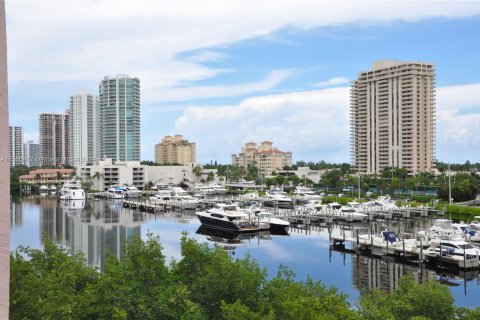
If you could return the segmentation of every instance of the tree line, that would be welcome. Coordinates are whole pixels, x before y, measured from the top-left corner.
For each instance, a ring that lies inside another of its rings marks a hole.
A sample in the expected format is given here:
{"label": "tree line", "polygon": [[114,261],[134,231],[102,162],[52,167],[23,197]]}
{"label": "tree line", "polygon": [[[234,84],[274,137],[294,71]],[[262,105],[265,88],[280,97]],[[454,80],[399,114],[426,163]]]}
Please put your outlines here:
{"label": "tree line", "polygon": [[134,237],[125,248],[122,261],[111,255],[107,256],[103,272],[87,266],[84,257],[79,253],[71,253],[44,237],[44,246],[43,250],[20,247],[11,254],[10,302],[10,319],[224,319],[228,320],[319,319],[373,320],[388,319],[424,319],[447,320],[480,319],[480,308],[472,309],[454,306],[454,298],[447,287],[433,280],[418,285],[409,275],[401,279],[398,287],[391,295],[379,290],[363,293],[355,306],[350,305],[346,295],[339,293],[334,287],[326,287],[322,282],[309,279],[302,281],[295,280],[295,274],[285,266],[280,267],[277,274],[270,278],[254,259],[248,257],[232,259],[227,252],[189,238],[185,233],[181,240],[181,259],[167,263],[159,237],[150,234],[145,241]]}

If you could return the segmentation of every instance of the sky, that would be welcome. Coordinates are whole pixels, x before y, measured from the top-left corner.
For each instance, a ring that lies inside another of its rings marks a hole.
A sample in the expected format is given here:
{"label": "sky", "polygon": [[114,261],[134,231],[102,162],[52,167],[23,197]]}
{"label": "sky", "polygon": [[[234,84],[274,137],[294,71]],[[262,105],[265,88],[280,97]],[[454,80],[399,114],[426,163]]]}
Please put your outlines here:
{"label": "sky", "polygon": [[293,161],[350,162],[349,85],[361,71],[369,70],[374,61],[387,59],[428,62],[436,65],[437,102],[436,125],[436,157],[442,162],[480,162],[480,1],[353,1],[276,0],[160,1],[10,1],[6,0],[10,125],[23,126],[25,140],[38,141],[38,118],[40,113],[50,112],[63,113],[68,107],[70,96],[83,89],[98,95],[98,84],[105,75],[123,74],[138,77],[141,83],[141,160],[154,160],[154,146],[166,135],[180,134],[196,144],[198,162],[230,163],[231,154],[240,152],[244,143],[270,140],[279,150],[292,152]]}

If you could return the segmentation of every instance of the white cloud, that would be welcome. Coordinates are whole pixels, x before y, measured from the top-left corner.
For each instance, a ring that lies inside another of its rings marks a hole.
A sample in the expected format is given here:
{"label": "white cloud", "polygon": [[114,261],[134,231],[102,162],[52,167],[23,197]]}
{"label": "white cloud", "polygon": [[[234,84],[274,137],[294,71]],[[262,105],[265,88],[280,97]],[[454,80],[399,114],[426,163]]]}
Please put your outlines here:
{"label": "white cloud", "polygon": [[[204,106],[187,107],[176,122],[175,129],[191,139],[196,139],[198,153],[204,156],[206,162],[210,159],[222,159],[227,162],[230,154],[240,152],[244,142],[270,140],[281,150],[293,152],[294,160],[324,160],[334,162],[349,162],[349,86],[318,90],[271,95],[246,99],[236,105],[210,107]],[[472,160],[477,161],[480,153],[480,110],[473,114],[462,114],[465,110],[475,106],[480,107],[480,84],[470,84],[462,86],[438,87],[437,110],[437,154],[440,161],[454,156],[459,161]],[[451,108],[451,102],[455,101],[456,109]]]}
{"label": "white cloud", "polygon": [[318,88],[329,87],[347,83],[349,83],[350,80],[348,78],[340,77],[335,77],[323,82],[314,83],[313,86]]}
{"label": "white cloud", "polygon": [[328,26],[352,23],[360,24],[381,23],[398,20],[413,21],[435,17],[460,17],[480,14],[480,3],[473,2],[437,1],[428,2],[398,1],[347,2],[298,0],[284,1],[265,0],[260,2],[228,0],[186,1],[24,1],[10,1],[6,2],[9,57],[9,73],[10,81],[32,80],[37,81],[60,80],[77,80],[98,82],[106,74],[126,73],[140,77],[142,81],[142,101],[153,101],[159,92],[190,82],[210,78],[227,71],[205,67],[204,62],[225,58],[217,51],[207,50],[192,58],[179,58],[180,53],[223,46],[259,36],[269,36],[274,32],[286,27],[305,29],[321,26]]}
{"label": "white cloud", "polygon": [[280,150],[293,152],[294,158],[298,160],[307,158],[316,159],[329,159],[333,161],[349,161],[349,151],[348,138],[349,126],[349,87],[342,87],[329,89],[273,95],[245,99],[237,105],[214,107],[189,107],[184,111],[182,116],[177,119],[175,126],[176,132],[181,132],[188,137],[195,137],[197,145],[198,152],[212,159],[224,159],[230,154],[239,152],[243,144],[249,141],[256,141],[271,140]]}

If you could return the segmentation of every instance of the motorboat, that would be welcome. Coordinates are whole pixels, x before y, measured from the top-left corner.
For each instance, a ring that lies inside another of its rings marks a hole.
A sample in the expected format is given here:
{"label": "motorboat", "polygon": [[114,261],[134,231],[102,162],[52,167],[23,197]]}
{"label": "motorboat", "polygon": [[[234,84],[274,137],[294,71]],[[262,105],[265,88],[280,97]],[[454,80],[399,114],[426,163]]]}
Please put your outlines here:
{"label": "motorboat", "polygon": [[289,209],[293,207],[293,203],[292,199],[285,195],[281,193],[268,191],[267,192],[263,198],[262,201],[265,206],[275,207],[282,208],[289,208]]}
{"label": "motorboat", "polygon": [[426,233],[430,238],[447,239],[463,239],[464,237],[463,230],[462,232],[461,228],[454,227],[454,223],[450,220],[446,219],[433,219],[433,225],[425,232],[419,232],[422,233]]}
{"label": "motorboat", "polygon": [[52,184],[52,185],[49,186],[49,191],[52,193],[56,193],[57,189],[57,188],[56,186]]}
{"label": "motorboat", "polygon": [[275,217],[274,214],[267,211],[263,209],[253,206],[254,207],[248,209],[247,211],[255,213],[254,214],[253,219],[255,219],[260,223],[262,223],[269,224],[270,228],[270,231],[274,232],[285,231],[291,225],[288,221]]}
{"label": "motorboat", "polygon": [[336,202],[333,202],[326,205],[322,210],[325,215],[330,216],[334,219],[338,220],[353,221],[362,221],[366,219],[369,215],[359,212],[358,208],[354,202],[352,202],[344,206],[343,206]]}
{"label": "motorboat", "polygon": [[454,264],[462,268],[478,268],[480,264],[479,260],[480,254],[480,248],[469,243],[463,240],[453,239],[445,239],[435,238],[430,240],[430,246],[424,253],[425,258],[432,260],[441,261],[439,262]]}
{"label": "motorboat", "polygon": [[307,201],[320,200],[321,202],[322,197],[318,194],[311,190],[310,188],[301,186],[297,186],[294,191],[294,197],[293,197],[297,202],[302,203],[309,202]]}
{"label": "motorboat", "polygon": [[83,200],[86,198],[84,190],[81,188],[81,184],[80,181],[74,179],[64,183],[64,185],[60,188],[59,193],[61,201],[62,200]]}
{"label": "motorboat", "polygon": [[106,193],[106,197],[109,199],[124,199],[125,195],[125,190],[123,187],[116,185],[112,185],[107,189]]}
{"label": "motorboat", "polygon": [[142,196],[142,192],[136,187],[128,184],[123,186],[124,190],[125,190],[124,195],[125,198],[139,198]]}
{"label": "motorboat", "polygon": [[409,239],[400,239],[394,231],[390,230],[384,230],[379,233],[373,234],[364,234],[358,235],[358,242],[361,246],[363,244],[378,248],[388,248],[396,250],[403,251],[411,252],[416,251],[419,247],[419,243],[415,238]]}
{"label": "motorboat", "polygon": [[44,185],[41,185],[39,188],[39,193],[48,193],[49,191],[49,190],[48,186]]}
{"label": "motorboat", "polygon": [[238,232],[256,232],[262,230],[268,230],[270,225],[256,222],[251,216],[251,215],[240,209],[237,205],[220,203],[215,205],[214,207],[204,212],[196,212],[196,214],[202,224],[209,227],[224,230]]}

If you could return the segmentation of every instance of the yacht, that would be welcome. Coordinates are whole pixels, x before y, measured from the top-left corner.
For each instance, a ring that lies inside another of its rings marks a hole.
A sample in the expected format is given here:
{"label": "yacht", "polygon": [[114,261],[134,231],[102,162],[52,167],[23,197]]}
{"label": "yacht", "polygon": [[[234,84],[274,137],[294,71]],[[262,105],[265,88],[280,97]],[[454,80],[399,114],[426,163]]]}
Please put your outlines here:
{"label": "yacht", "polygon": [[82,200],[86,199],[84,190],[81,188],[81,184],[80,181],[75,180],[72,180],[65,182],[61,189],[60,187],[59,193],[61,201],[62,200]]}
{"label": "yacht", "polygon": [[125,195],[125,189],[122,187],[117,185],[113,185],[109,187],[106,192],[106,195],[108,199],[124,199]]}
{"label": "yacht", "polygon": [[268,230],[270,225],[263,223],[256,223],[248,213],[239,209],[237,205],[223,204],[216,204],[214,207],[204,212],[196,212],[196,214],[202,224],[209,227],[224,230],[238,232],[256,232],[262,230]]}
{"label": "yacht", "polygon": [[251,207],[247,210],[254,213],[253,218],[254,220],[255,218],[258,223],[268,224],[270,227],[270,231],[275,232],[279,232],[287,230],[290,225],[291,224],[287,221],[276,217],[271,213],[267,211],[256,206]]}
{"label": "yacht", "polygon": [[132,185],[124,185],[123,188],[125,189],[124,196],[126,198],[138,198],[142,196],[142,192],[136,187]]}
{"label": "yacht", "polygon": [[322,197],[318,194],[317,194],[309,188],[301,186],[297,186],[294,191],[294,198],[297,202],[304,203],[311,201],[317,200],[322,200]]}
{"label": "yacht", "polygon": [[463,240],[453,239],[445,239],[435,238],[430,240],[430,247],[426,250],[424,250],[424,255],[430,259],[432,259],[448,263],[452,263],[463,268],[479,268],[479,263],[480,249],[477,247]]}
{"label": "yacht", "polygon": [[345,206],[343,206],[336,202],[333,202],[328,204],[322,209],[324,214],[338,220],[355,221],[362,221],[366,219],[369,215],[359,212],[358,208],[357,203],[353,202],[350,203]]}
{"label": "yacht", "polygon": [[50,185],[49,190],[51,193],[56,193],[57,189],[55,185],[51,184],[53,185]]}
{"label": "yacht", "polygon": [[45,185],[41,185],[39,188],[39,192],[42,193],[48,193],[49,191],[49,190],[48,186]]}
{"label": "yacht", "polygon": [[281,193],[268,191],[264,197],[263,198],[263,205],[268,206],[282,208],[289,208],[289,209],[293,207],[293,203],[292,199],[285,195]]}

